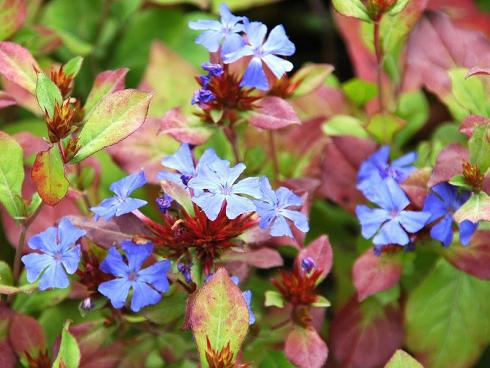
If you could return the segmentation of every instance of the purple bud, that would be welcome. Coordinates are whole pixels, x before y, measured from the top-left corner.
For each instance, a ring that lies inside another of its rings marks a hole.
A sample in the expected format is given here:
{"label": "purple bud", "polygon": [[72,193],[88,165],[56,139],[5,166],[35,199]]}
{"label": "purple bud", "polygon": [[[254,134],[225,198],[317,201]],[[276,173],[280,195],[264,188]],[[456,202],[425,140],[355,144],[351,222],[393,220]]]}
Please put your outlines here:
{"label": "purple bud", "polygon": [[199,78],[201,82],[201,85],[206,88],[208,86],[210,79],[210,77],[205,75],[201,75]]}
{"label": "purple bud", "polygon": [[192,178],[192,176],[190,175],[186,175],[184,174],[180,176],[180,178],[182,182],[185,186],[187,186],[189,182]]}
{"label": "purple bud", "polygon": [[173,201],[173,198],[167,194],[165,193],[164,192],[163,196],[157,198],[155,201],[159,209],[162,213],[166,213],[171,206]]}
{"label": "purple bud", "polygon": [[96,306],[90,297],[86,297],[82,302],[80,306],[81,309],[85,311],[90,311]]}
{"label": "purple bud", "polygon": [[177,268],[179,271],[184,277],[187,283],[189,284],[193,282],[192,280],[191,271],[191,265],[189,264],[182,263],[178,263]]}
{"label": "purple bud", "polygon": [[208,103],[214,100],[215,98],[214,94],[209,90],[203,88],[195,92],[192,99],[192,104],[195,104]]}
{"label": "purple bud", "polygon": [[315,267],[315,263],[313,259],[310,257],[306,257],[301,260],[301,266],[306,273],[310,273],[313,269]]}
{"label": "purple bud", "polygon": [[204,70],[208,72],[210,76],[214,77],[222,75],[224,71],[223,70],[223,66],[219,64],[215,64],[208,62],[206,62],[201,65],[201,66]]}

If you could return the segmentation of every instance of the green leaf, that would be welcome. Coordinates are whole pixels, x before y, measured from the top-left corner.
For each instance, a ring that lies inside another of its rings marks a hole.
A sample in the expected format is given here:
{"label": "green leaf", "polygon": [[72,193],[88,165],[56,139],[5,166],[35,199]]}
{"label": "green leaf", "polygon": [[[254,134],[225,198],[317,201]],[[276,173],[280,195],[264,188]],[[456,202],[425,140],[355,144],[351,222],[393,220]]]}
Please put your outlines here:
{"label": "green leaf", "polygon": [[322,129],[324,133],[330,136],[355,136],[361,138],[369,138],[369,135],[363,126],[362,122],[358,119],[354,117],[346,115],[336,115],[322,125]]}
{"label": "green leaf", "polygon": [[425,124],[429,116],[429,104],[426,97],[422,91],[414,91],[401,94],[397,108],[396,115],[408,123],[395,135],[395,141],[398,146],[402,146],[420,130]]}
{"label": "green leaf", "polygon": [[452,84],[452,93],[457,101],[461,105],[471,113],[474,114],[490,117],[490,98],[481,79],[477,77],[469,78],[465,78],[468,70],[463,68],[458,68],[449,70],[449,74]]}
{"label": "green leaf", "polygon": [[407,353],[405,351],[401,350],[397,350],[385,366],[385,368],[424,368],[420,363]]}
{"label": "green leaf", "polygon": [[52,366],[52,368],[78,368],[80,363],[81,356],[79,347],[77,342],[75,338],[69,331],[70,321],[66,321],[62,333],[60,347],[57,357]]}
{"label": "green leaf", "polygon": [[2,203],[11,217],[16,218],[24,217],[24,204],[21,198],[21,191],[24,178],[23,155],[23,151],[21,147],[14,139],[4,132],[0,131],[0,203]]}
{"label": "green leaf", "polygon": [[126,74],[128,71],[127,67],[114,70],[108,70],[98,74],[95,80],[88,96],[85,103],[84,108],[85,112],[85,116],[87,119],[94,107],[106,96],[116,91],[124,88]]}
{"label": "green leaf", "polygon": [[65,175],[64,164],[57,146],[53,146],[46,151],[40,152],[37,155],[32,170],[31,176],[38,192],[44,203],[53,206],[63,199],[68,191],[69,183]]}
{"label": "green leaf", "polygon": [[276,291],[270,290],[265,292],[265,306],[268,307],[274,306],[279,308],[283,308],[285,303],[285,301],[282,296],[282,294]]}
{"label": "green leaf", "polygon": [[378,89],[375,83],[367,81],[360,79],[355,78],[346,82],[342,85],[342,89],[345,94],[349,100],[354,102],[357,105],[361,107],[365,105],[369,101],[375,97],[376,97],[378,93]]}
{"label": "green leaf", "polygon": [[409,295],[405,313],[407,333],[407,346],[416,356],[420,358],[425,366],[433,368],[460,367],[471,367],[478,359],[490,339],[490,282],[482,281],[456,269],[441,258],[425,280]]}
{"label": "green leaf", "polygon": [[117,143],[125,138],[135,131],[144,123],[147,113],[149,104],[151,99],[151,95],[137,90],[128,89],[113,93],[107,96],[95,107],[85,123],[79,135],[79,139],[80,149],[71,161],[73,163],[77,163],[104,148]]}
{"label": "green leaf", "polygon": [[397,1],[393,7],[389,10],[388,14],[392,16],[396,15],[405,9],[409,2],[409,0],[397,0]]}
{"label": "green leaf", "polygon": [[286,357],[282,351],[267,351],[265,356],[264,358],[258,367],[261,368],[294,368],[295,366],[288,361]]}
{"label": "green leaf", "polygon": [[150,321],[157,324],[164,325],[169,323],[175,320],[184,315],[184,313],[186,306],[187,294],[178,289],[174,289],[174,292],[170,294],[165,294],[165,296],[158,304],[147,307],[142,310],[141,314]]}
{"label": "green leaf", "polygon": [[478,193],[474,193],[467,202],[464,203],[454,214],[454,219],[459,223],[465,220],[468,220],[474,223],[481,221],[490,221],[490,196],[484,192],[480,192]]}
{"label": "green leaf", "polygon": [[26,17],[26,6],[24,0],[0,0],[0,40],[6,39],[13,35],[22,25]]}
{"label": "green leaf", "polygon": [[375,137],[377,141],[383,144],[391,143],[396,132],[397,132],[404,126],[405,122],[396,116],[391,114],[377,114],[372,116],[367,126],[367,130]]}
{"label": "green leaf", "polygon": [[247,333],[249,325],[249,314],[247,305],[241,291],[232,281],[224,268],[219,268],[209,281],[197,292],[191,308],[190,319],[191,326],[201,359],[201,363],[203,367],[208,367],[206,358],[207,344],[207,338],[209,339],[212,349],[216,351],[221,351],[228,343],[235,360],[242,343]]}
{"label": "green leaf", "polygon": [[333,72],[334,68],[332,65],[326,64],[309,64],[304,66],[295,73],[291,80],[294,83],[299,83],[298,88],[294,92],[294,96],[297,97],[305,95],[310,93],[314,90],[320,86],[324,84],[328,76]]}
{"label": "green leaf", "polygon": [[365,21],[370,22],[371,20],[368,13],[367,9],[361,0],[332,0],[333,5],[336,10],[343,15],[356,18]]}
{"label": "green leaf", "polygon": [[316,301],[311,305],[314,307],[329,307],[331,306],[331,302],[326,298],[320,295],[318,295]]}
{"label": "green leaf", "polygon": [[[264,5],[276,2],[281,0],[227,0],[226,3],[230,8],[232,10],[240,10],[252,8],[252,7]],[[216,13],[219,9],[219,6],[224,2],[221,0],[211,0],[212,8]]]}
{"label": "green leaf", "polygon": [[482,125],[475,128],[472,136],[469,142],[470,161],[473,165],[477,165],[482,173],[486,173],[490,166],[490,124],[485,124],[487,125]]}
{"label": "green leaf", "polygon": [[82,66],[83,60],[82,56],[78,56],[71,59],[63,65],[63,70],[67,75],[71,75],[73,78],[77,76]]}
{"label": "green leaf", "polygon": [[165,5],[186,4],[190,4],[195,5],[201,8],[206,8],[208,5],[208,0],[150,0],[150,2],[156,4],[161,5]]}
{"label": "green leaf", "polygon": [[40,71],[37,75],[36,94],[37,100],[40,107],[43,112],[47,112],[48,116],[51,117],[53,116],[56,102],[59,106],[63,103],[63,99],[61,93],[59,89],[56,85],[47,75]]}
{"label": "green leaf", "polygon": [[449,180],[449,184],[468,190],[473,190],[473,189],[466,181],[463,175],[456,175]]}

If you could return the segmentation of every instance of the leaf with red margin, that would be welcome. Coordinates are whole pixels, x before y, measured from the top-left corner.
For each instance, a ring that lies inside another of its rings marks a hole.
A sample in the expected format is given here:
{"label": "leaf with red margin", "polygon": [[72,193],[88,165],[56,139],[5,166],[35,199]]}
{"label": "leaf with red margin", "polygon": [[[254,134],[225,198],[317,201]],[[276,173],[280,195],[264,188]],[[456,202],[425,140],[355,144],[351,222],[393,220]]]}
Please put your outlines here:
{"label": "leaf with red margin", "polygon": [[16,101],[12,96],[5,92],[4,91],[0,91],[0,109],[2,109],[16,104]]}
{"label": "leaf with red margin", "polygon": [[2,25],[0,28],[0,40],[6,39],[13,35],[22,25],[24,23],[26,16],[26,5],[25,0],[0,0],[0,24]]}
{"label": "leaf with red margin", "polygon": [[444,250],[443,253],[444,257],[455,267],[471,275],[484,280],[490,280],[490,231],[478,231],[473,236],[469,245],[464,247],[454,243],[450,248]]}
{"label": "leaf with red margin", "polygon": [[18,356],[23,356],[27,353],[32,357],[37,357],[38,353],[46,348],[45,337],[44,332],[41,326],[37,321],[37,320],[30,316],[20,314],[16,314],[11,318],[11,322],[9,332],[9,339],[13,349]]}
{"label": "leaf with red margin", "polygon": [[[288,100],[293,106],[295,111],[303,122],[313,119],[321,118],[322,122],[327,118],[334,115],[349,112],[346,99],[342,91],[337,88],[324,85],[322,85],[308,94]],[[304,133],[305,129],[303,124],[296,128],[300,129]]]}
{"label": "leaf with red margin", "polygon": [[455,26],[448,16],[440,12],[427,12],[418,23],[410,35],[407,47],[407,67],[403,84],[405,89],[419,89],[422,85],[444,101],[451,92],[451,82],[447,71],[454,67],[460,66],[469,68],[477,66],[490,64],[490,43],[481,33],[462,29]]}
{"label": "leaf with red margin", "polygon": [[66,195],[69,187],[69,183],[65,175],[64,164],[57,146],[53,146],[46,151],[40,152],[37,155],[32,168],[31,177],[43,202],[51,206],[55,205],[61,201]]}
{"label": "leaf with red margin", "polygon": [[298,87],[294,91],[294,96],[297,97],[309,94],[319,87],[324,84],[328,76],[333,72],[334,68],[331,64],[308,64],[301,67],[291,78],[292,84],[297,83]]}
{"label": "leaf with red margin", "polygon": [[402,188],[405,192],[412,203],[419,209],[423,208],[426,196],[428,192],[428,188],[427,184],[431,174],[430,168],[425,168],[423,169],[417,170],[410,175],[401,185]]}
{"label": "leaf with red margin", "polygon": [[280,254],[277,250],[269,248],[263,247],[264,248],[254,249],[247,251],[242,252],[230,251],[224,254],[221,259],[226,262],[242,262],[254,267],[265,269],[276,267],[279,267],[283,265],[283,260]]}
{"label": "leaf with red margin", "polygon": [[279,97],[273,96],[266,96],[257,102],[258,108],[251,113],[249,120],[250,124],[258,128],[269,130],[277,130],[292,125],[301,123],[293,107],[285,100]]}
{"label": "leaf with red margin", "polygon": [[395,351],[402,345],[404,337],[401,312],[398,306],[390,305],[384,307],[371,299],[359,305],[354,298],[338,312],[331,323],[329,345],[336,359],[343,368],[374,368],[386,363]]}
{"label": "leaf with red margin", "polygon": [[3,77],[26,90],[31,94],[35,96],[35,92],[37,80],[36,70],[41,70],[39,66],[29,51],[20,45],[10,42],[0,42],[0,73]]}
{"label": "leaf with red margin", "polygon": [[410,355],[404,351],[402,350],[397,350],[385,366],[384,368],[425,368]]}
{"label": "leaf with red margin", "polygon": [[486,76],[490,75],[490,67],[481,67],[477,66],[472,68],[467,72],[466,77],[467,78],[477,75],[481,75]]}
{"label": "leaf with red margin", "polygon": [[106,96],[110,94],[124,89],[125,83],[125,79],[128,69],[126,68],[120,68],[118,69],[105,71],[97,75],[92,88],[87,98],[86,102],[84,106],[85,114],[88,115],[99,102]]}
{"label": "leaf with red margin", "polygon": [[384,253],[380,256],[375,255],[372,249],[369,249],[356,260],[353,266],[352,273],[353,282],[357,290],[358,296],[358,301],[361,302],[370,296],[381,291],[392,288],[399,282],[402,270],[400,259],[395,255]]}
{"label": "leaf with red margin", "polygon": [[161,127],[160,134],[168,134],[181,143],[196,145],[204,144],[208,140],[212,133],[212,130],[199,124],[198,121],[194,121],[190,118],[184,115],[179,108],[175,108],[168,111],[161,119]]}
{"label": "leaf with red margin", "polygon": [[322,368],[327,359],[328,355],[328,348],[326,344],[314,328],[304,328],[296,325],[291,332],[287,336],[284,349],[286,357],[299,368]]}
{"label": "leaf with red margin", "polygon": [[490,124],[490,120],[486,117],[478,115],[470,115],[465,118],[461,124],[459,130],[460,132],[470,138],[473,134],[474,129],[479,126],[482,125]]}
{"label": "leaf with red margin", "polygon": [[179,148],[179,143],[167,135],[160,134],[162,123],[159,119],[151,118],[147,118],[144,124],[135,132],[127,138],[120,142],[106,149],[115,162],[127,172],[135,172],[143,169],[149,182],[157,184],[159,182],[156,176],[158,172],[162,170],[161,160],[170,154],[172,154]]}
{"label": "leaf with red margin", "polygon": [[431,187],[439,183],[448,181],[455,176],[462,173],[463,169],[463,162],[469,160],[469,154],[466,148],[459,144],[450,144],[441,151],[438,156],[431,176],[428,182],[428,186]]}
{"label": "leaf with red margin", "polygon": [[15,100],[18,105],[30,111],[34,114],[38,116],[42,116],[42,112],[37,101],[36,97],[30,92],[9,80],[5,78],[1,78],[2,85],[6,93],[11,96]]}
{"label": "leaf with red margin", "polygon": [[73,225],[87,232],[86,237],[88,238],[98,245],[107,249],[124,240],[132,239],[135,235],[146,236],[152,235],[142,221],[132,214],[127,214],[122,216],[114,217],[108,221],[95,221],[93,217],[89,218],[82,216],[68,216]]}
{"label": "leaf with red margin", "polygon": [[301,260],[308,257],[312,258],[315,264],[315,268],[323,270],[320,277],[319,276],[318,283],[322,280],[328,275],[331,270],[333,262],[333,253],[331,245],[329,239],[327,235],[322,235],[313,241],[307,246],[304,248],[302,248],[295,260],[296,266],[302,269],[301,264]]}
{"label": "leaf with red margin", "polygon": [[228,344],[235,358],[247,333],[249,326],[249,314],[247,305],[241,291],[232,281],[224,268],[219,268],[210,279],[197,293],[193,302],[190,317],[190,323],[196,343],[197,343],[202,365],[207,366],[206,361],[207,341],[208,337],[214,351],[220,351]]}
{"label": "leaf with red margin", "polygon": [[321,179],[322,183],[318,191],[319,196],[330,199],[337,203],[342,207],[353,212],[357,204],[364,201],[363,195],[356,189],[357,175],[358,169],[361,163],[375,151],[376,145],[373,141],[349,136],[344,136],[340,137],[333,137],[327,144],[322,155],[317,174]]}

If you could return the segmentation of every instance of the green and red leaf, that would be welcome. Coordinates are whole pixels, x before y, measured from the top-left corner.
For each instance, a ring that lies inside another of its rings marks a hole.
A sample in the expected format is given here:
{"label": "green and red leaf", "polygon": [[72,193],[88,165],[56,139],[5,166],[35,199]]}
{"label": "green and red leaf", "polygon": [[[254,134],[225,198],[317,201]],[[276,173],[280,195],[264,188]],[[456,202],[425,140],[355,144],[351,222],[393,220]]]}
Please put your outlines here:
{"label": "green and red leaf", "polygon": [[35,92],[37,79],[36,71],[41,70],[39,66],[29,51],[20,45],[10,42],[0,42],[0,74],[6,79],[19,86],[34,96]]}
{"label": "green and red leaf", "polygon": [[22,26],[25,20],[26,16],[26,4],[25,0],[0,0],[0,40],[8,39],[10,37]]}
{"label": "green and red leaf", "polygon": [[314,328],[304,328],[296,325],[291,332],[287,336],[285,344],[285,355],[294,365],[300,368],[322,368],[328,357],[328,348],[326,344]]}

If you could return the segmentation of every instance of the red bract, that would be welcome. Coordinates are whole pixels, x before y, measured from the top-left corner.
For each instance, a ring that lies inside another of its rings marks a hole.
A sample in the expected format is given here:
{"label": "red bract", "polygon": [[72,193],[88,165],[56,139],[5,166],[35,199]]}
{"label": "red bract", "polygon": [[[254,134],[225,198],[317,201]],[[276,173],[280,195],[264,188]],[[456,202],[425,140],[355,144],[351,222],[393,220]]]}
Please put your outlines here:
{"label": "red bract", "polygon": [[311,273],[307,274],[300,271],[299,267],[295,266],[292,272],[281,272],[281,279],[273,279],[272,282],[281,293],[285,299],[295,306],[302,305],[311,305],[318,299],[315,291],[317,281],[322,274],[322,269],[314,269]]}
{"label": "red bract", "polygon": [[80,283],[86,287],[88,292],[92,294],[96,294],[97,292],[98,285],[103,282],[107,281],[111,279],[110,275],[100,270],[100,261],[94,253],[90,251],[82,251],[82,266],[78,269],[76,273],[79,278]]}
{"label": "red bract", "polygon": [[228,219],[225,214],[224,207],[221,211],[216,220],[212,221],[207,218],[204,212],[194,205],[195,217],[191,216],[182,210],[183,218],[179,219],[170,215],[164,215],[164,224],[151,224],[152,230],[155,235],[147,238],[154,243],[157,249],[164,250],[172,258],[177,259],[183,256],[188,255],[191,250],[195,251],[198,258],[204,266],[204,270],[206,274],[210,273],[216,259],[220,257],[224,250],[240,245],[235,239],[246,230],[256,225],[258,221],[250,215],[242,215],[232,220]]}

